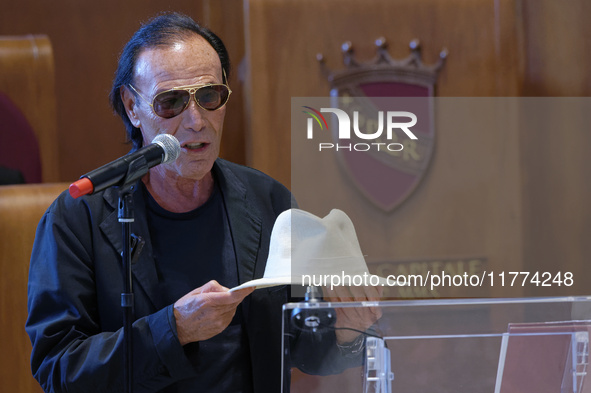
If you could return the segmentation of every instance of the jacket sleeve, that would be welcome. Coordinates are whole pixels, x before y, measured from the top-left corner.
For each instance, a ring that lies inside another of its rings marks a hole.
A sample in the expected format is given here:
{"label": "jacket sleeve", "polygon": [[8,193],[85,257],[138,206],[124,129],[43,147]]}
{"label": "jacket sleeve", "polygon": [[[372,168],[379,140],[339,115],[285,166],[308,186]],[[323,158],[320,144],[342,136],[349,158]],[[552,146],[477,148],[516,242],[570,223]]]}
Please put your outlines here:
{"label": "jacket sleeve", "polygon": [[[58,199],[43,217],[38,227],[30,264],[28,292],[28,317],[26,328],[33,346],[31,361],[33,374],[46,392],[119,392],[124,390],[123,374],[124,345],[122,328],[115,331],[102,331],[97,302],[97,294],[93,265],[102,262],[93,260],[92,218],[88,210],[70,205],[61,207]],[[134,321],[132,330],[134,371],[134,392],[156,391],[180,379],[193,375],[194,371],[177,338],[172,305]],[[122,316],[121,308],[111,311]]]}

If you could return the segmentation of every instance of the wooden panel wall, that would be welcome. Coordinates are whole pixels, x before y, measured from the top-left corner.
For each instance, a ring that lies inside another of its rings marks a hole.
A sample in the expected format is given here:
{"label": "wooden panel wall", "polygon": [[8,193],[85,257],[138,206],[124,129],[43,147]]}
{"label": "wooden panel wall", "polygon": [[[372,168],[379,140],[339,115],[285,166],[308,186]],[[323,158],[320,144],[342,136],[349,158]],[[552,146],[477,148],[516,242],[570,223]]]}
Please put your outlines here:
{"label": "wooden panel wall", "polygon": [[252,101],[251,109],[252,149],[249,156],[252,163],[285,182],[289,182],[289,169],[285,160],[289,141],[290,97],[328,96],[328,83],[315,61],[317,52],[325,55],[329,69],[342,69],[340,45],[351,40],[359,60],[371,60],[375,54],[374,40],[383,36],[390,44],[390,53],[396,58],[407,57],[409,42],[417,37],[423,44],[424,61],[429,64],[436,60],[442,48],[447,47],[451,55],[439,81],[439,96],[510,96],[519,94],[520,54],[516,49],[520,28],[513,23],[516,19],[512,1],[504,0],[496,3],[489,0],[444,2],[433,0],[420,1],[404,0],[371,0],[363,2],[321,1],[279,1],[253,0],[247,2],[248,50],[251,77],[248,95]]}
{"label": "wooden panel wall", "polygon": [[[442,3],[438,1],[378,0],[362,2],[323,1],[250,1],[247,17],[250,34],[247,49],[252,84],[248,96],[252,101],[252,162],[286,182],[293,176],[291,186],[302,207],[323,216],[332,208],[340,208],[349,214],[356,226],[362,248],[370,261],[382,262],[377,267],[383,275],[403,273],[392,266],[393,262],[414,269],[450,260],[462,262],[449,264],[448,270],[469,269],[470,260],[478,258],[484,262],[478,269],[496,268],[500,271],[522,265],[521,166],[518,135],[514,124],[499,131],[479,127],[478,119],[473,118],[471,127],[454,127],[455,118],[441,108],[436,112],[441,116],[433,162],[423,182],[409,200],[393,212],[386,213],[376,208],[361,194],[338,166],[335,158],[323,161],[316,155],[303,153],[292,159],[291,169],[285,165],[290,143],[291,121],[291,97],[328,96],[329,85],[316,60],[316,53],[322,53],[329,68],[335,70],[343,68],[340,46],[344,41],[352,41],[358,61],[370,61],[376,54],[374,40],[385,36],[393,57],[398,59],[408,57],[410,41],[417,38],[422,42],[424,63],[433,64],[444,46],[450,54],[439,78],[438,96],[507,96],[519,94],[522,62],[518,48],[520,30],[513,1],[462,1]],[[406,292],[406,296],[443,296],[441,291],[427,292],[419,288],[417,292]],[[447,295],[474,296],[474,291],[447,291]],[[498,288],[488,288],[484,295],[508,294]],[[452,103],[448,108],[458,114]],[[522,294],[519,288],[513,295]]]}
{"label": "wooden panel wall", "polygon": [[[329,87],[315,60],[316,53],[322,53],[331,69],[343,68],[339,45],[351,40],[359,60],[370,60],[376,52],[372,41],[383,35],[390,44],[390,52],[394,58],[406,57],[409,40],[417,37],[422,42],[424,62],[432,63],[443,46],[449,50],[449,57],[439,79],[437,95],[445,97],[566,96],[585,96],[590,94],[589,72],[591,60],[588,49],[590,30],[585,18],[591,5],[582,0],[575,1],[567,8],[550,0],[411,1],[407,0],[351,2],[327,1],[246,0],[247,54],[249,69],[247,92],[250,122],[248,162],[288,184],[291,178],[288,160],[290,137],[290,97],[327,96]],[[499,236],[509,239],[517,234],[519,245],[502,265],[506,269],[549,272],[574,271],[575,287],[529,288],[523,293],[529,295],[586,294],[591,267],[586,263],[591,257],[589,245],[591,208],[587,202],[591,196],[588,179],[591,163],[584,150],[590,143],[591,133],[581,128],[553,130],[541,132],[532,124],[519,124],[518,135],[505,135],[518,150],[516,159],[509,168],[516,188],[508,206],[496,205],[498,209],[515,217],[505,223],[511,231]],[[407,211],[420,202],[413,200],[391,216],[404,219],[397,225],[403,236],[414,226],[408,224],[421,213]],[[435,227],[451,227],[454,218],[441,222],[431,216]],[[494,249],[500,250],[502,246],[483,233],[484,240]],[[428,253],[435,239],[427,237],[422,253]],[[447,162],[436,162],[430,176],[434,176]],[[483,204],[475,220],[486,217],[487,204]],[[497,165],[508,165],[500,156]],[[421,189],[411,198],[420,198]],[[477,145],[464,145],[469,150]],[[498,295],[509,294],[501,289]]]}
{"label": "wooden panel wall", "polygon": [[[551,271],[568,270],[574,272],[575,284],[573,288],[556,288],[555,294],[568,294],[589,295],[591,271],[591,203],[591,156],[586,152],[591,143],[591,133],[589,129],[589,98],[578,98],[574,102],[541,114],[522,130],[521,142],[524,167],[523,206],[524,220],[524,259],[531,270]],[[591,11],[591,2],[580,0],[569,2],[568,7],[553,1],[525,0],[523,4],[522,13],[524,32],[524,96],[563,97],[591,97],[591,47],[591,28],[587,17]],[[544,289],[536,288],[531,295],[544,295]],[[584,124],[572,119],[586,119]]]}

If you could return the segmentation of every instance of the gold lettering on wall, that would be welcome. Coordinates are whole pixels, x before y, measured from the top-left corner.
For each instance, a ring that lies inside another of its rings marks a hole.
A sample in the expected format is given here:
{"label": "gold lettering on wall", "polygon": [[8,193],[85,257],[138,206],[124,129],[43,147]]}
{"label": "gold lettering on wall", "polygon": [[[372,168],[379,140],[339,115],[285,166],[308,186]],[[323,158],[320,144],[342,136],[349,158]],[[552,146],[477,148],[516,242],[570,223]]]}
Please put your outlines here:
{"label": "gold lettering on wall", "polygon": [[371,273],[388,279],[390,284],[395,282],[399,285],[387,286],[384,291],[384,297],[398,299],[470,297],[487,297],[490,292],[490,285],[486,278],[488,260],[482,257],[471,257],[469,258],[460,258],[400,261],[368,260],[368,265]]}

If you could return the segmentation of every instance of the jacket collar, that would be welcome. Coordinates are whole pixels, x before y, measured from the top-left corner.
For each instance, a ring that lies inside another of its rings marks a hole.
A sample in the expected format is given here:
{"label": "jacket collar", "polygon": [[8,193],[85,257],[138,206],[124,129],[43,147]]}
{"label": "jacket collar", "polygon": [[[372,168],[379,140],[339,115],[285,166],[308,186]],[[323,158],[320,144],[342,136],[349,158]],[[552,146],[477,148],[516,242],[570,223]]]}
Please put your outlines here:
{"label": "jacket collar", "polygon": [[[219,183],[225,208],[227,213],[238,266],[238,278],[240,283],[254,279],[254,275],[261,237],[262,225],[259,213],[250,202],[247,188],[232,169],[227,161],[218,158],[215,163],[213,169],[214,177]],[[144,246],[132,266],[132,272],[135,279],[134,286],[142,289],[157,309],[167,306],[159,298],[157,271],[153,257],[152,244],[147,222],[145,201],[140,187],[135,187],[133,194],[135,220],[132,226],[132,233],[144,241]],[[112,187],[104,192],[103,196],[106,203],[115,210],[99,225],[102,231],[120,256],[122,252],[122,227],[118,220],[118,190]]]}

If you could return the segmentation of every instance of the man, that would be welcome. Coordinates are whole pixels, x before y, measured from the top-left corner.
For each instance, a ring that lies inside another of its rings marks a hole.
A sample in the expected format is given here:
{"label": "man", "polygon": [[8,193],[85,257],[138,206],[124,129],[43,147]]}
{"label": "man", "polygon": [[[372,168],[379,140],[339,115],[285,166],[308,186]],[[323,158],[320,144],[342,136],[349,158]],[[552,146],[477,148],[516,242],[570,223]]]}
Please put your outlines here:
{"label": "man", "polygon": [[[281,305],[288,301],[288,289],[280,288],[228,292],[228,288],[263,275],[272,227],[278,214],[291,207],[291,194],[282,185],[260,172],[218,159],[226,104],[231,92],[227,84],[230,67],[225,45],[215,35],[184,15],[168,14],[156,18],[136,32],[122,52],[111,95],[111,103],[122,118],[135,149],[150,143],[158,133],[173,134],[181,143],[181,154],[175,162],[156,166],[138,183],[133,195],[135,208],[134,237],[143,248],[134,255],[134,270],[133,379],[135,392],[279,392],[281,388]],[[75,200],[64,193],[49,208],[40,223],[32,255],[29,282],[29,316],[26,327],[33,345],[31,362],[34,375],[46,392],[123,392],[123,336],[120,304],[123,282],[121,263],[121,225],[117,220],[117,189],[108,190]],[[336,340],[333,332],[318,348],[333,348]]]}

